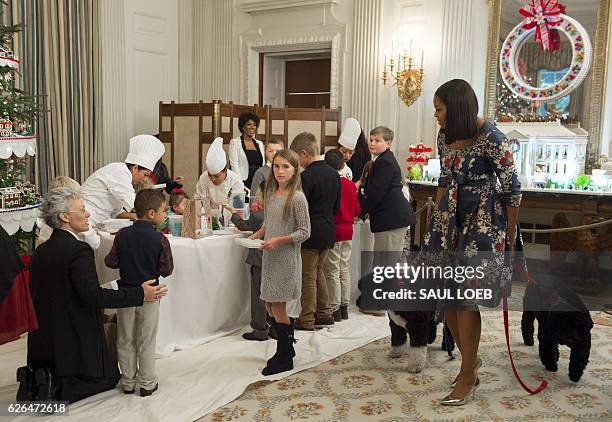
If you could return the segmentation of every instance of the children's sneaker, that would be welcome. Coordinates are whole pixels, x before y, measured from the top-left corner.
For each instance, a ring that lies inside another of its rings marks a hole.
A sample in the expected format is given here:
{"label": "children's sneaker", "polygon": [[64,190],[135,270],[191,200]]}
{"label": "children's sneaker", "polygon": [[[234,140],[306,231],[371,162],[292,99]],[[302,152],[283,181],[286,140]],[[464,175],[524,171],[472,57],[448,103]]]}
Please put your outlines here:
{"label": "children's sneaker", "polygon": [[334,318],[331,316],[327,317],[322,317],[315,319],[315,323],[314,324],[315,328],[323,328],[334,325]]}
{"label": "children's sneaker", "polygon": [[341,317],[344,321],[345,320],[349,319],[348,314],[348,306],[347,304],[343,304],[339,306],[341,307],[340,308]]}
{"label": "children's sneaker", "polygon": [[142,396],[143,397],[152,395],[158,388],[158,383],[152,388],[154,389],[149,390],[142,388],[140,388],[140,396]]}
{"label": "children's sneaker", "polygon": [[340,322],[342,321],[341,312],[339,308],[338,310],[334,311],[332,315],[334,322]]}

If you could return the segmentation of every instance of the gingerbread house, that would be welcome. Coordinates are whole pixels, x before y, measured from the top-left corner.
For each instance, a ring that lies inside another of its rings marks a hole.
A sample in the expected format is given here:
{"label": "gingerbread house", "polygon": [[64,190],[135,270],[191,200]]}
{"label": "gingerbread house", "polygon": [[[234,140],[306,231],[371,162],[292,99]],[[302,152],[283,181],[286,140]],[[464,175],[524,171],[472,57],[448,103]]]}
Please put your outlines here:
{"label": "gingerbread house", "polygon": [[8,209],[11,208],[19,208],[22,196],[22,192],[18,188],[14,187],[8,187],[6,188],[0,188],[0,208]]}
{"label": "gingerbread house", "polygon": [[13,124],[10,120],[6,119],[0,119],[0,137],[11,137],[13,133]]}
{"label": "gingerbread house", "polygon": [[14,53],[10,50],[0,45],[0,56],[1,58],[5,58],[14,59]]}
{"label": "gingerbread house", "polygon": [[18,185],[18,188],[24,197],[30,197],[37,196],[37,190],[35,185],[29,182],[25,182]]}

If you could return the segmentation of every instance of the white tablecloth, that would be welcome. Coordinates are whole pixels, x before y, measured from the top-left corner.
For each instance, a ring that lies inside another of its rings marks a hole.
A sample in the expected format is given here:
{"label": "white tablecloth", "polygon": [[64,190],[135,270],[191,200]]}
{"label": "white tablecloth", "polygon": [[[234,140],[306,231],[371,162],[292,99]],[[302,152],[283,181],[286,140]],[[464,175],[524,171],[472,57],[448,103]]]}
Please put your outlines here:
{"label": "white tablecloth", "polygon": [[[188,348],[205,343],[230,331],[243,327],[250,322],[250,267],[244,262],[248,250],[235,244],[234,240],[237,236],[213,236],[196,240],[169,236],[174,262],[174,271],[172,276],[159,280],[168,286],[168,295],[161,300],[160,307],[156,352],[158,356],[167,356],[175,350]],[[357,281],[360,275],[361,250],[372,250],[373,236],[370,232],[368,223],[354,224],[353,250],[350,263],[350,269],[352,285],[351,300],[354,304],[358,294]],[[100,283],[104,284],[119,278],[118,270],[111,270],[105,266],[104,259],[112,247],[113,236],[107,233],[101,232],[101,245],[96,254],[96,265]],[[288,313],[293,316],[299,315],[300,309],[299,300],[288,303]]]}
{"label": "white tablecloth", "polygon": [[[169,237],[174,263],[173,275],[159,280],[168,286],[168,295],[161,300],[156,352],[158,356],[166,356],[174,351],[191,347],[205,343],[219,336],[248,324],[250,319],[250,274],[248,265],[244,264],[247,250],[235,244],[234,240],[238,236],[213,236],[196,240],[185,238]],[[106,233],[101,233],[101,245],[96,254],[97,269],[101,284],[118,279],[118,271],[108,269],[104,264],[104,258],[111,249],[113,237]]]}

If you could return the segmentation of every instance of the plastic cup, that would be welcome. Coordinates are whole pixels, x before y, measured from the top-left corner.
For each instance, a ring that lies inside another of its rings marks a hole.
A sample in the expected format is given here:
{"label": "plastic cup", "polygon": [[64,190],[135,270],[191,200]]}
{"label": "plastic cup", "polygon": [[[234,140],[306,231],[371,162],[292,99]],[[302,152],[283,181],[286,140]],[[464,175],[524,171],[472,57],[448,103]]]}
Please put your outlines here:
{"label": "plastic cup", "polygon": [[181,215],[169,215],[168,218],[168,225],[171,233],[173,237],[174,236],[181,237],[183,216]]}

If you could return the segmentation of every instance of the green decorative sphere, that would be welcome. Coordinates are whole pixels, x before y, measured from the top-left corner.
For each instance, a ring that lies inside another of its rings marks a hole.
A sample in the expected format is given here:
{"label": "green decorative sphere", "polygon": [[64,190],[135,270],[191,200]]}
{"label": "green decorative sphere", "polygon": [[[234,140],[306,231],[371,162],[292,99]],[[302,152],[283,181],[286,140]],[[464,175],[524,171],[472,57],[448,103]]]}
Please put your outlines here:
{"label": "green decorative sphere", "polygon": [[419,180],[421,179],[422,171],[420,167],[421,166],[415,165],[413,166],[412,166],[409,172],[409,176],[411,180]]}

